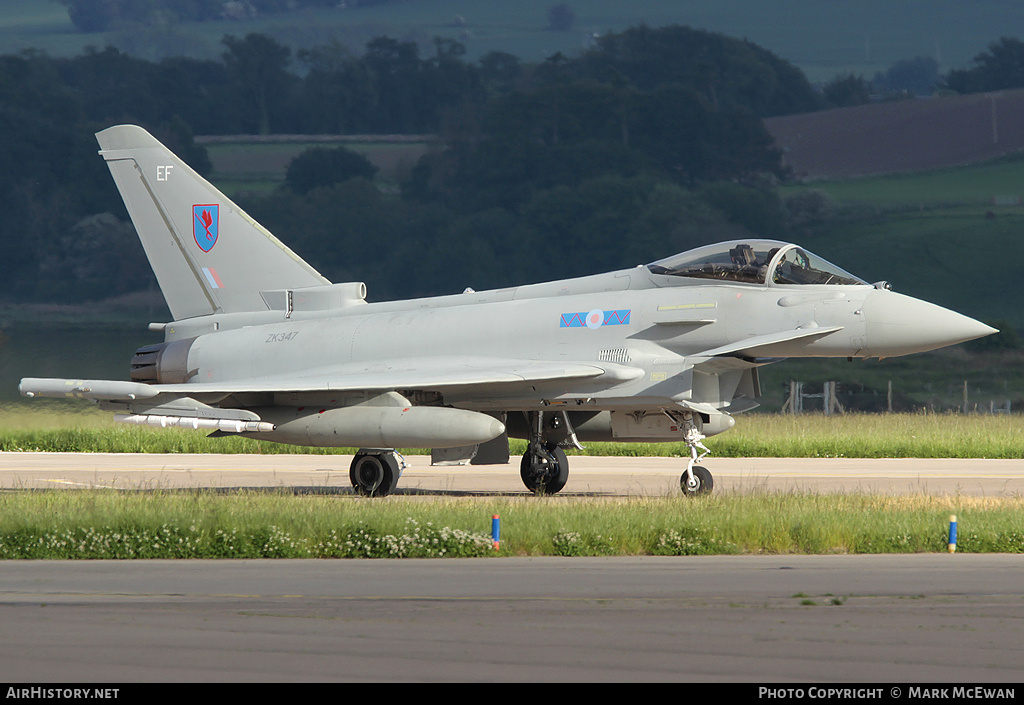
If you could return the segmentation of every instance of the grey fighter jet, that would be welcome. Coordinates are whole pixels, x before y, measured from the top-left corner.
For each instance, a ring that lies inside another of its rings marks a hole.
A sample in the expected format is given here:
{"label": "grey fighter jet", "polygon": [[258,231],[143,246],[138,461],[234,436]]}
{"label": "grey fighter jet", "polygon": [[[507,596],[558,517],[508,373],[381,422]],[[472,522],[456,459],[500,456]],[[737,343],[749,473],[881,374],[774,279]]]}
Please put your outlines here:
{"label": "grey fighter jet", "polygon": [[139,349],[131,362],[130,381],[25,378],[19,386],[23,396],[90,398],[127,423],[209,429],[216,435],[240,434],[288,444],[360,448],[350,467],[351,484],[359,494],[382,496],[394,491],[405,463],[394,448],[432,447],[436,461],[471,458],[474,464],[509,462],[509,436],[529,440],[520,468],[525,486],[536,493],[558,493],[569,477],[565,448],[589,441],[684,441],[692,453],[680,480],[685,495],[712,491],[712,474],[695,462],[707,452],[702,439],[733,427],[733,414],[757,407],[759,366],[788,357],[885,357],[932,350],[997,332],[976,320],[864,281],[793,244],[753,239],[710,245],[630,269],[548,283],[395,302],[367,303],[364,283],[331,283],[141,128],[123,124],[97,133],[100,148],[134,223],[174,320],[149,326],[164,333],[165,342]]}

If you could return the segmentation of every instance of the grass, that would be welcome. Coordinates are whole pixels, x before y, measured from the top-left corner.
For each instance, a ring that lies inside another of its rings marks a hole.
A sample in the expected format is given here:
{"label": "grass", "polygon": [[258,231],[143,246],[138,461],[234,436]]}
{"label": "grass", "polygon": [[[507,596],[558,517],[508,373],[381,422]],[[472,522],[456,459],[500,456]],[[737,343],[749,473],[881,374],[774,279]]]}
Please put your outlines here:
{"label": "grass", "polygon": [[[1017,415],[919,413],[915,414],[849,414],[840,416],[760,414],[737,415],[737,426],[727,432],[706,441],[716,457],[854,457],[877,458],[917,457],[924,458],[1024,458],[1024,426]],[[208,438],[205,432],[182,429],[159,429],[113,423],[111,415],[83,403],[15,403],[0,407],[0,451],[139,453],[295,453],[352,454],[353,448],[324,449],[290,446],[240,437]],[[683,443],[610,443],[588,442],[583,455],[686,457],[690,454]],[[525,442],[512,440],[512,456],[524,453]],[[409,454],[424,453],[423,449],[401,449]]]}
{"label": "grass", "polygon": [[[716,457],[720,457],[1011,458],[1024,458],[1024,426],[1017,415],[919,413],[915,414],[848,414],[843,416],[759,414],[738,415],[735,428],[706,441]],[[182,429],[158,429],[113,423],[111,415],[83,403],[42,402],[35,404],[15,403],[0,407],[0,451],[139,453],[293,453],[352,454],[355,449],[290,446],[240,437],[208,438],[205,432]],[[583,455],[688,457],[689,452],[683,443],[589,443]],[[512,456],[524,453],[525,442],[512,440]],[[401,449],[410,454],[429,452],[422,449]]]}
{"label": "grass", "polygon": [[[120,492],[83,490],[0,493],[0,558],[66,559],[75,558],[291,558],[676,555],[902,553],[947,551],[948,514],[958,514],[959,552],[1024,552],[1024,531],[1019,527],[1023,498],[897,497],[795,493],[724,494],[697,499],[458,498],[426,503],[395,497],[375,502],[347,495],[297,497],[277,491],[226,494],[209,491]],[[490,524],[493,513],[501,516],[501,542],[497,551],[491,543]]]}
{"label": "grass", "polygon": [[[716,457],[943,458],[1024,458],[1024,429],[1018,417],[1011,415],[948,414],[848,414],[844,416],[753,414],[738,416],[736,425],[732,430],[705,441]],[[663,456],[686,457],[688,452],[684,444],[588,444],[588,455]]]}
{"label": "grass", "polygon": [[[1018,157],[1009,157],[963,167],[872,177],[826,181],[815,183],[810,187],[824,192],[841,203],[886,209],[899,208],[922,209],[940,206],[944,207],[981,206],[991,208],[995,197],[1010,196],[1024,196],[1024,162]],[[781,189],[784,195],[807,187],[788,186]]]}

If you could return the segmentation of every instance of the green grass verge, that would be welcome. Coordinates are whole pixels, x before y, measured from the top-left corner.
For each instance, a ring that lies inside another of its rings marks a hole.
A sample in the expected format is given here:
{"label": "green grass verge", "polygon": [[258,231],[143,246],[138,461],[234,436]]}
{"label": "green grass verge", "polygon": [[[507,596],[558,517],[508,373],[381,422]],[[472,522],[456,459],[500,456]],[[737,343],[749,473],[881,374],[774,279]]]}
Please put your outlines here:
{"label": "green grass verge", "polygon": [[[969,414],[851,414],[827,417],[817,413],[794,416],[767,414],[738,415],[735,428],[706,442],[715,457],[1009,458],[1024,458],[1024,428],[1018,416]],[[311,448],[285,445],[239,437],[209,438],[205,432],[179,429],[161,429],[115,424],[109,414],[90,408],[75,413],[76,406],[11,404],[0,408],[0,451],[139,453],[275,453],[352,454],[353,448]],[[584,455],[650,457],[654,456],[685,457],[690,454],[683,443],[585,443]],[[525,442],[512,440],[512,456],[524,453]],[[400,449],[406,454],[423,454],[425,449]]]}
{"label": "green grass verge", "polygon": [[[0,558],[25,559],[467,557],[560,555],[575,556],[757,554],[905,553],[946,551],[949,513],[958,514],[960,552],[1024,552],[1024,531],[1019,527],[1023,498],[893,497],[854,494],[832,495],[789,493],[726,494],[701,498],[610,499],[548,498],[458,498],[428,503],[404,496],[373,501],[348,495],[295,496],[277,491],[226,494],[209,491],[120,492],[85,490],[0,492]],[[501,547],[495,551],[489,538],[492,514],[501,516]]]}

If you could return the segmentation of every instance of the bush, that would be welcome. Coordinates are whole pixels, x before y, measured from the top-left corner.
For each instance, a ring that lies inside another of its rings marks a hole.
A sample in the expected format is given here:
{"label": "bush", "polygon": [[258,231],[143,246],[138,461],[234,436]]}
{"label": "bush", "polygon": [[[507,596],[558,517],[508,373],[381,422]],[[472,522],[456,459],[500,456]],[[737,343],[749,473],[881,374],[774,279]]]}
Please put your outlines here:
{"label": "bush", "polygon": [[378,169],[363,156],[344,147],[332,148],[315,148],[307,150],[293,159],[288,166],[285,179],[285,187],[294,193],[302,195],[318,187],[329,186],[355,178],[373,179]]}

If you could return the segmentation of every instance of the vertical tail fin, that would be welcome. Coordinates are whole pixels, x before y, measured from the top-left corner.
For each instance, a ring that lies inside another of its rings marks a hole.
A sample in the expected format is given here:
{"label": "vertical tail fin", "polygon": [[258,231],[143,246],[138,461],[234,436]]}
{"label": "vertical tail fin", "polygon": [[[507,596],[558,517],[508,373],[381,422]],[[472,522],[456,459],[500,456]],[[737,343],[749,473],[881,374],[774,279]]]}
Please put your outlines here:
{"label": "vertical tail fin", "polygon": [[311,267],[141,127],[121,124],[102,131],[96,135],[104,157],[128,210],[173,317],[177,320],[209,314],[267,310],[261,291],[317,286],[331,283]]}

